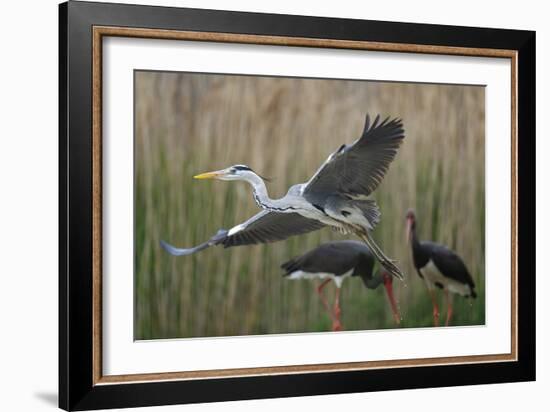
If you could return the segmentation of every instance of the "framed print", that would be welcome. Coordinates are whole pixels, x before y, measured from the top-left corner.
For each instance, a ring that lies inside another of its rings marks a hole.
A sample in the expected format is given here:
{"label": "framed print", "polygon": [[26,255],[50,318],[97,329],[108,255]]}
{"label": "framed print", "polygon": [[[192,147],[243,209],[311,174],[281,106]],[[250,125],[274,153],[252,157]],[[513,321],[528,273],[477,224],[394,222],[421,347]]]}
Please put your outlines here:
{"label": "framed print", "polygon": [[535,380],[534,173],[535,126],[535,32],[83,2],[60,4],[60,408],[78,410]]}

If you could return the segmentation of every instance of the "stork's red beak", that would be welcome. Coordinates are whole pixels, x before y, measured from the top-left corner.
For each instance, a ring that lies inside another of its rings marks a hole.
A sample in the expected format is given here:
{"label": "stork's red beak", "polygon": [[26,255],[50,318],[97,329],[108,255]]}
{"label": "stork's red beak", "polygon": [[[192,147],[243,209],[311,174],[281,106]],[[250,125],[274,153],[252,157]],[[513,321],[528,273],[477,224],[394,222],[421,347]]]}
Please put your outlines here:
{"label": "stork's red beak", "polygon": [[393,287],[392,282],[393,284],[392,276],[386,272],[383,275],[384,284],[387,294],[391,307],[394,319],[397,325],[399,325],[401,321],[401,316],[397,307],[393,292]]}
{"label": "stork's red beak", "polygon": [[411,217],[407,217],[406,220],[407,220],[406,227],[406,241],[409,242],[411,241],[412,227],[413,222],[413,218]]}

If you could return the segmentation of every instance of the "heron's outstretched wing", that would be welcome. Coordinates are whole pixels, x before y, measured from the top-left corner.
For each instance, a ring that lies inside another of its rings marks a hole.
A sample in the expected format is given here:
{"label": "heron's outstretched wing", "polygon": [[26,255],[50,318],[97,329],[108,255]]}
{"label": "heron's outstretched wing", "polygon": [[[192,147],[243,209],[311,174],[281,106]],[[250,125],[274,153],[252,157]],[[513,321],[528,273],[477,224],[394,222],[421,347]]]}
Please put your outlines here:
{"label": "heron's outstretched wing", "polygon": [[393,160],[404,137],[404,130],[400,119],[389,120],[388,118],[381,122],[378,115],[371,125],[369,115],[367,115],[364,129],[361,137],[350,145],[342,145],[336,152],[332,153],[306,185],[303,192],[304,197],[316,198],[315,194],[326,193],[341,193],[353,196],[367,196],[375,190],[382,180],[390,164]]}
{"label": "heron's outstretched wing", "polygon": [[281,213],[263,210],[245,222],[233,228],[228,232],[227,236],[221,243],[226,247],[273,242],[285,239],[292,236],[306,233],[317,230],[325,226],[324,224],[316,220],[306,218],[296,213]]}
{"label": "heron's outstretched wing", "polygon": [[323,223],[310,219],[304,217],[296,213],[280,213],[263,210],[246,221],[228,230],[221,229],[209,240],[195,247],[186,249],[175,248],[165,242],[161,241],[161,246],[169,253],[176,256],[189,255],[215,245],[222,245],[225,247],[229,247],[253,244],[274,242],[285,239],[292,236],[307,233],[319,229],[325,226]]}
{"label": "heron's outstretched wing", "polygon": [[177,248],[173,246],[162,240],[160,242],[161,246],[169,253],[175,256],[185,256],[190,255],[205,249],[211,246],[219,244],[219,242],[226,238],[228,231],[221,228],[218,232],[207,241],[194,247],[188,248]]}

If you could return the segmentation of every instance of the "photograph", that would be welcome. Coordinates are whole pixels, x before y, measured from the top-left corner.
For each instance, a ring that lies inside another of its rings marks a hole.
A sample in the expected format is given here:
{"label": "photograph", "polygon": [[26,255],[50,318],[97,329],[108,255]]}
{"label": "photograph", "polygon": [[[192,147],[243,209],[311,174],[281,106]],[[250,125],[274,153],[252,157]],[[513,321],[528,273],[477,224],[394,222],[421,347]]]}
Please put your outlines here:
{"label": "photograph", "polygon": [[486,319],[485,290],[485,86],[360,80],[141,70],[135,69],[134,80],[134,340],[142,340],[306,333],[339,333],[380,329],[484,326]]}
{"label": "photograph", "polygon": [[[58,6],[58,117],[52,117],[59,129],[58,164],[58,319],[58,405],[64,410],[93,410],[232,401],[274,400],[355,397],[384,406],[409,393],[441,394],[465,389],[475,405],[497,384],[535,381],[539,357],[535,349],[540,315],[535,262],[536,31],[537,27],[503,20],[501,14],[467,14],[467,20],[428,19],[434,8],[418,17],[408,8],[395,8],[378,15],[369,8],[353,15],[336,8],[322,16],[312,9],[281,10],[204,8],[138,4],[70,1]],[[28,233],[19,226],[19,237],[8,238],[28,255]],[[29,177],[36,182],[36,168],[29,168]],[[478,398],[470,393],[483,384]]]}

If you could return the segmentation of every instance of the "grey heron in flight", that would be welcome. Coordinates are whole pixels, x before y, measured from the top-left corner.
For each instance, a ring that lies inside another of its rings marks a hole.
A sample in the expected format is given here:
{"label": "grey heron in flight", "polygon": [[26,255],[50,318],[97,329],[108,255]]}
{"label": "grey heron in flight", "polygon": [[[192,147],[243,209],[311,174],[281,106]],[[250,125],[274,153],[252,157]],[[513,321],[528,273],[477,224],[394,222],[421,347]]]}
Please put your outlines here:
{"label": "grey heron in flight", "polygon": [[333,153],[327,159],[308,182],[291,186],[286,195],[278,199],[271,199],[268,194],[264,180],[248,166],[236,165],[220,170],[196,175],[195,179],[241,180],[249,183],[253,189],[253,198],[262,211],[240,224],[228,230],[221,229],[207,241],[195,247],[184,249],[176,248],[161,240],[161,245],[171,254],[176,256],[189,255],[215,245],[222,245],[226,247],[280,241],[295,235],[303,234],[328,226],[335,228],[345,233],[353,233],[365,242],[383,267],[392,275],[403,279],[402,272],[393,261],[386,256],[375,242],[370,233],[379,222],[381,213],[375,201],[367,198],[380,184],[404,137],[404,130],[400,119],[386,119],[380,122],[380,115],[372,123],[367,113],[364,129],[360,137],[350,145],[343,144]]}
{"label": "grey heron in flight", "polygon": [[[319,279],[323,280],[316,290],[324,307],[332,321],[332,331],[342,331],[340,301],[340,289],[346,277],[360,277],[366,288],[375,290],[383,283],[386,290],[395,323],[400,324],[401,317],[393,294],[392,277],[384,270],[374,271],[375,258],[365,243],[352,240],[326,242],[318,247],[288,261],[282,264],[281,268],[285,271],[285,276],[289,279]],[[332,280],[336,285],[336,292],[332,311],[322,292],[324,287]]]}

